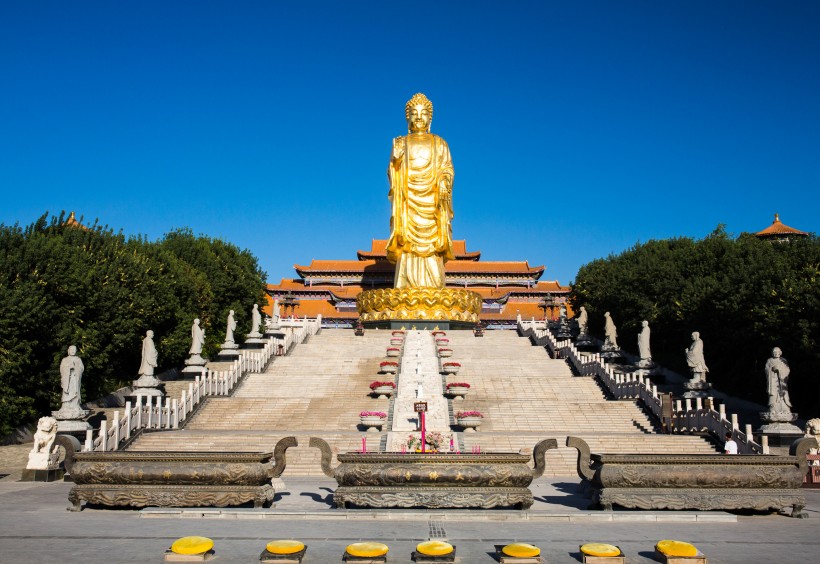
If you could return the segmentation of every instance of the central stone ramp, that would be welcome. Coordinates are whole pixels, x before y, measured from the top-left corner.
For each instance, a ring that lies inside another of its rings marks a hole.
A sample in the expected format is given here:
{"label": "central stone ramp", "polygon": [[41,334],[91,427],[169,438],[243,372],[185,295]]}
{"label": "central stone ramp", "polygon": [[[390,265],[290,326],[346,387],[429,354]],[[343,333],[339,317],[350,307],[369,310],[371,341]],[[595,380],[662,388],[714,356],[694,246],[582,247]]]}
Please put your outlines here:
{"label": "central stone ramp", "polygon": [[479,432],[463,434],[465,451],[479,445],[482,451],[516,452],[522,449],[530,449],[542,438],[558,438],[559,450],[548,450],[545,476],[575,476],[576,450],[563,447],[566,435],[580,436],[590,444],[593,452],[617,453],[698,454],[717,452],[709,442],[698,436],[664,435],[655,433],[652,423],[634,401],[608,401],[594,378],[574,377],[565,361],[550,358],[544,348],[535,346],[512,331],[487,331],[483,338],[476,338],[470,332],[448,331],[449,346],[454,350],[451,360],[462,364],[458,375],[448,377],[448,381],[464,381],[472,386],[465,400],[453,400],[453,412],[478,409],[484,416]]}
{"label": "central stone ramp", "polygon": [[359,429],[359,413],[364,410],[388,412],[390,401],[372,398],[368,384],[375,380],[392,380],[393,376],[377,374],[390,340],[390,331],[368,331],[364,336],[356,337],[352,330],[324,329],[307,342],[295,347],[289,356],[277,357],[262,374],[249,374],[232,397],[208,399],[183,430],[145,433],[130,446],[128,450],[227,451],[270,451],[279,439],[294,434],[301,446],[287,450],[288,464],[283,477],[298,475],[321,476],[319,451],[308,447],[309,436],[321,436],[334,448],[342,452],[361,449],[362,436],[366,436],[368,450],[378,450],[383,433],[367,433]]}

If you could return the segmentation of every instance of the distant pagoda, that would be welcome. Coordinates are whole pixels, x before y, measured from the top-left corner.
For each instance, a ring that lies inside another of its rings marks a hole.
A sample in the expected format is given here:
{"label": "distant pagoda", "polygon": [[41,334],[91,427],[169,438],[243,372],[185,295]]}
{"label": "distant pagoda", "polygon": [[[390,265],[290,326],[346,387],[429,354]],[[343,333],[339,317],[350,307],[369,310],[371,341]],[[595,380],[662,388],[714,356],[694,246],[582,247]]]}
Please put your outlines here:
{"label": "distant pagoda", "polygon": [[776,241],[787,241],[792,238],[808,237],[809,233],[795,229],[784,224],[780,221],[779,214],[775,213],[773,222],[771,225],[755,234],[758,238]]}
{"label": "distant pagoda", "polygon": [[[445,263],[446,284],[448,288],[467,288],[481,295],[483,302],[480,320],[488,326],[514,328],[517,317],[543,319],[545,315],[555,319],[560,304],[565,303],[570,289],[554,281],[539,281],[545,270],[544,266],[531,267],[527,261],[480,261],[481,252],[467,252],[465,240],[453,240],[454,259]],[[312,260],[309,266],[293,265],[299,278],[284,279],[278,284],[268,284],[267,290],[270,300],[287,298],[297,304],[289,309],[296,316],[313,318],[321,314],[326,325],[352,326],[359,317],[356,307],[356,297],[364,290],[392,287],[395,267],[386,258],[386,240],[372,240],[371,250],[357,252],[357,260]]]}

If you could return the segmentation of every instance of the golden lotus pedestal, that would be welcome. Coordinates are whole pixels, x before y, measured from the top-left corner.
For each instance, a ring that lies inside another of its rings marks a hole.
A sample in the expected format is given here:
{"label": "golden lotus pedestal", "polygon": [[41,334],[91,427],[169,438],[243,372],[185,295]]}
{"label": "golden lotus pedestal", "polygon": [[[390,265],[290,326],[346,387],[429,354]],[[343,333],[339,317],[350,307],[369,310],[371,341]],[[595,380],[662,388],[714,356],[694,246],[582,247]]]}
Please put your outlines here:
{"label": "golden lotus pedestal", "polygon": [[362,292],[357,299],[357,308],[362,324],[368,327],[418,329],[431,329],[435,327],[442,329],[472,328],[478,323],[482,305],[482,298],[478,293],[463,289],[439,288],[389,288]]}

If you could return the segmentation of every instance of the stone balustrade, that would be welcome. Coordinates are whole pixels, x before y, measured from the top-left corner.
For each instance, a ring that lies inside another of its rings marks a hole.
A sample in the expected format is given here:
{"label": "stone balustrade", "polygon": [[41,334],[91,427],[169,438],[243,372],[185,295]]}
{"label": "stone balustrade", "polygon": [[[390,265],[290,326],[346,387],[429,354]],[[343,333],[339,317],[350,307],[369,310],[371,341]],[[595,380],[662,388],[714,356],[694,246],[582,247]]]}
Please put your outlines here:
{"label": "stone balustrade", "polygon": [[[618,373],[613,367],[606,364],[599,354],[580,354],[570,339],[558,341],[549,330],[544,330],[543,325],[533,321],[518,321],[518,334],[529,338],[536,346],[545,346],[552,357],[566,359],[579,376],[591,376],[597,378],[614,399],[634,399],[639,401],[660,420],[663,420],[661,396],[651,381],[642,374]],[[726,433],[732,433],[733,439],[738,443],[738,454],[769,454],[767,437],[762,436],[762,443],[754,442],[751,426],[747,424],[741,431],[736,413],[727,418],[724,405],[717,406],[713,398],[696,398],[693,404],[691,399],[674,401],[669,428],[673,433],[694,433],[709,432],[722,441]]]}
{"label": "stone balustrade", "polygon": [[95,439],[93,430],[87,430],[83,452],[98,452],[119,450],[137,431],[145,429],[158,430],[178,429],[190,416],[194,410],[207,396],[229,396],[245,374],[261,372],[274,355],[279,346],[287,352],[321,329],[321,318],[289,321],[282,324],[283,334],[281,338],[268,339],[263,348],[245,351],[233,362],[228,370],[211,370],[204,367],[178,398],[161,397],[137,396],[135,404],[128,400],[123,411],[115,411],[111,422],[103,420]]}

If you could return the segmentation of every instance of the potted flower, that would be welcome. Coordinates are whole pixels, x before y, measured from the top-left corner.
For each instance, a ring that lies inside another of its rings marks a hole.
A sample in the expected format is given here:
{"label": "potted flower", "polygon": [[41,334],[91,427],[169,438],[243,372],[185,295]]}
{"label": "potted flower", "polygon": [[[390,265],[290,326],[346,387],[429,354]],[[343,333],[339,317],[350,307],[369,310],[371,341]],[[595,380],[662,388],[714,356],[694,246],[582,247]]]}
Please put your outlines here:
{"label": "potted flower", "polygon": [[449,339],[445,338],[437,338],[436,337],[435,342],[437,346],[442,346],[446,347],[449,343]]}
{"label": "potted flower", "polygon": [[366,427],[368,432],[378,432],[381,427],[385,424],[387,416],[385,412],[367,411],[362,411],[360,414],[360,420],[362,425]]}
{"label": "potted flower", "polygon": [[403,344],[404,340],[402,338],[398,337],[392,337],[390,341],[390,344],[393,345],[399,345]]}
{"label": "potted flower", "polygon": [[398,369],[398,362],[394,361],[381,361],[379,367],[380,365],[380,373],[386,373],[395,374]]}
{"label": "potted flower", "polygon": [[446,374],[456,374],[459,370],[461,366],[459,362],[444,362],[442,365],[442,372]]}
{"label": "potted flower", "polygon": [[356,325],[354,330],[354,334],[357,336],[363,336],[365,331],[364,328],[363,324],[359,321]]}
{"label": "potted flower", "polygon": [[443,331],[437,330],[438,331],[433,331],[432,334],[435,337],[441,336],[445,336],[447,334]]}
{"label": "potted flower", "polygon": [[386,352],[386,356],[391,357],[398,357],[400,354],[401,350],[400,348],[391,346],[392,347],[388,347]]}
{"label": "potted flower", "polygon": [[447,348],[441,347],[443,348],[438,348],[438,353],[439,357],[448,357],[452,356],[453,351],[449,348]]}
{"label": "potted flower", "polygon": [[395,384],[391,381],[374,381],[369,386],[373,393],[377,395],[381,399],[387,399],[391,395],[392,395],[395,388]]}
{"label": "potted flower", "polygon": [[483,416],[481,412],[477,411],[458,411],[456,415],[457,424],[461,426],[465,429],[465,432],[475,432],[481,423]]}
{"label": "potted flower", "polygon": [[396,331],[392,331],[391,336],[394,337],[398,337],[403,338],[405,334],[405,332],[401,330],[394,330]]}
{"label": "potted flower", "polygon": [[446,393],[451,396],[455,398],[464,398],[467,394],[470,388],[469,384],[465,382],[454,382],[446,384]]}

